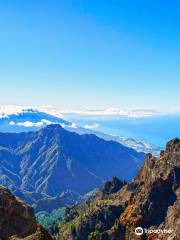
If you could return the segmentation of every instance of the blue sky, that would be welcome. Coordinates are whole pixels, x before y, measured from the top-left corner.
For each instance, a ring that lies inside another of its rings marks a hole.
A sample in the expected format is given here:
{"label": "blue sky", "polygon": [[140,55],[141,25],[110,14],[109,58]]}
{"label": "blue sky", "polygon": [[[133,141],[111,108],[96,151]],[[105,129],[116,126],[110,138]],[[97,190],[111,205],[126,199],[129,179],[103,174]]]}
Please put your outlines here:
{"label": "blue sky", "polygon": [[179,29],[180,23],[180,1],[130,0],[125,1],[117,0],[90,0],[30,0],[26,1],[18,0],[1,0],[0,5],[0,88],[1,104],[44,105],[53,105],[60,108],[69,108],[73,109],[114,107],[135,108],[151,108],[170,109],[179,107],[180,99],[180,33]]}

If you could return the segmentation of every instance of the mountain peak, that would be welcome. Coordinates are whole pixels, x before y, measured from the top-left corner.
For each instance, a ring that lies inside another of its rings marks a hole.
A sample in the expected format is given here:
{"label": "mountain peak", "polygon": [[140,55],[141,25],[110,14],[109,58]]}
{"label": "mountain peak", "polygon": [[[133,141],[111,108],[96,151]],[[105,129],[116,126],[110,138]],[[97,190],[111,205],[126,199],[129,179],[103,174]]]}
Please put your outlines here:
{"label": "mountain peak", "polygon": [[171,140],[167,143],[166,147],[166,151],[169,152],[176,152],[180,151],[180,139],[179,138],[175,138]]}
{"label": "mountain peak", "polygon": [[[44,134],[48,136],[49,137],[60,137],[58,136],[63,135],[68,132],[68,131],[63,128],[60,124],[52,124],[48,125],[41,129],[39,132]],[[70,131],[69,133],[71,134]]]}
{"label": "mountain peak", "polygon": [[59,124],[52,124],[48,125],[44,128],[42,129],[45,130],[49,130],[58,131],[63,130],[63,127]]}

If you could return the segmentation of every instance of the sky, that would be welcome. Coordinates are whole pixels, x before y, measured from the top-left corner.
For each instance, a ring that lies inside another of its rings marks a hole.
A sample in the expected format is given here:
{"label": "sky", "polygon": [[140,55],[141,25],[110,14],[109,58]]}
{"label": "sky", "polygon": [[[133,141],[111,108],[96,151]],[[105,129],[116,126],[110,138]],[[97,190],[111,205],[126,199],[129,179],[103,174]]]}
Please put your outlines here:
{"label": "sky", "polygon": [[178,109],[180,101],[180,23],[180,1],[156,0],[102,0],[30,0],[26,1],[18,0],[0,0],[0,104],[35,105],[51,105],[64,109],[93,109],[114,107],[119,108],[145,108],[167,110]]}

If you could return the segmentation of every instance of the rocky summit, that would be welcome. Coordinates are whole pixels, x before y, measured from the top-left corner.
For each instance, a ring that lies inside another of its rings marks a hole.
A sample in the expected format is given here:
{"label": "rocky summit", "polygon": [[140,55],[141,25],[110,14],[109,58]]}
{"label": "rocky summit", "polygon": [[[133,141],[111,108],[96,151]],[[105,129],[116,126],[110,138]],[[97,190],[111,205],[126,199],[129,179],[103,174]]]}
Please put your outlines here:
{"label": "rocky summit", "polygon": [[1,186],[0,187],[0,239],[3,240],[19,240],[23,239],[26,240],[52,240],[52,239],[48,232],[41,226],[36,224],[35,216],[34,213],[33,209],[29,205],[24,202],[20,201],[19,199],[12,195],[10,191],[5,188]]}
{"label": "rocky summit", "polygon": [[78,205],[67,209],[64,224],[59,226],[59,240],[180,240],[180,140],[176,138],[167,143],[166,149],[160,153],[160,157],[154,157],[150,154],[147,155],[143,166],[133,181],[127,184],[124,182],[119,182],[115,179],[112,180],[112,185],[109,181],[102,190],[98,193],[94,199],[88,201],[83,205]]}

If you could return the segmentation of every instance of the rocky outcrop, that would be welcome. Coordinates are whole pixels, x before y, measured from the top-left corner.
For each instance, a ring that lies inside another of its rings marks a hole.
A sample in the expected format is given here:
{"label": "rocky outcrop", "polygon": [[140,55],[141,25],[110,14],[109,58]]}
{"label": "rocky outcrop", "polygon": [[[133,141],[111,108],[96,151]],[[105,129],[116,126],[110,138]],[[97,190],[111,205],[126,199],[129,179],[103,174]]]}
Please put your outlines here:
{"label": "rocky outcrop", "polygon": [[112,180],[110,180],[106,182],[105,183],[103,187],[98,191],[97,191],[95,196],[97,197],[95,198],[100,198],[102,199],[107,197],[111,194],[118,192],[121,188],[127,184],[127,182],[123,180],[118,179],[117,177],[113,177]]}
{"label": "rocky outcrop", "polygon": [[[119,191],[104,195],[103,193],[94,199],[83,205],[76,206],[68,210],[66,214],[65,223],[60,229],[59,240],[176,240],[180,239],[180,155],[180,139],[174,139],[167,143],[166,150],[161,152],[160,156],[156,158],[149,154],[147,156],[144,164],[134,180],[130,183],[123,186]],[[134,232],[137,227],[141,227],[143,231],[142,235]],[[112,186],[108,182],[107,186]],[[111,189],[111,187],[106,188]]]}
{"label": "rocky outcrop", "polygon": [[33,209],[29,205],[24,202],[21,201],[14,196],[12,195],[10,191],[1,186],[0,187],[0,239],[5,240],[16,240],[20,239],[33,240],[52,240],[51,236],[48,233],[44,228],[39,225],[36,224],[36,222]]}

